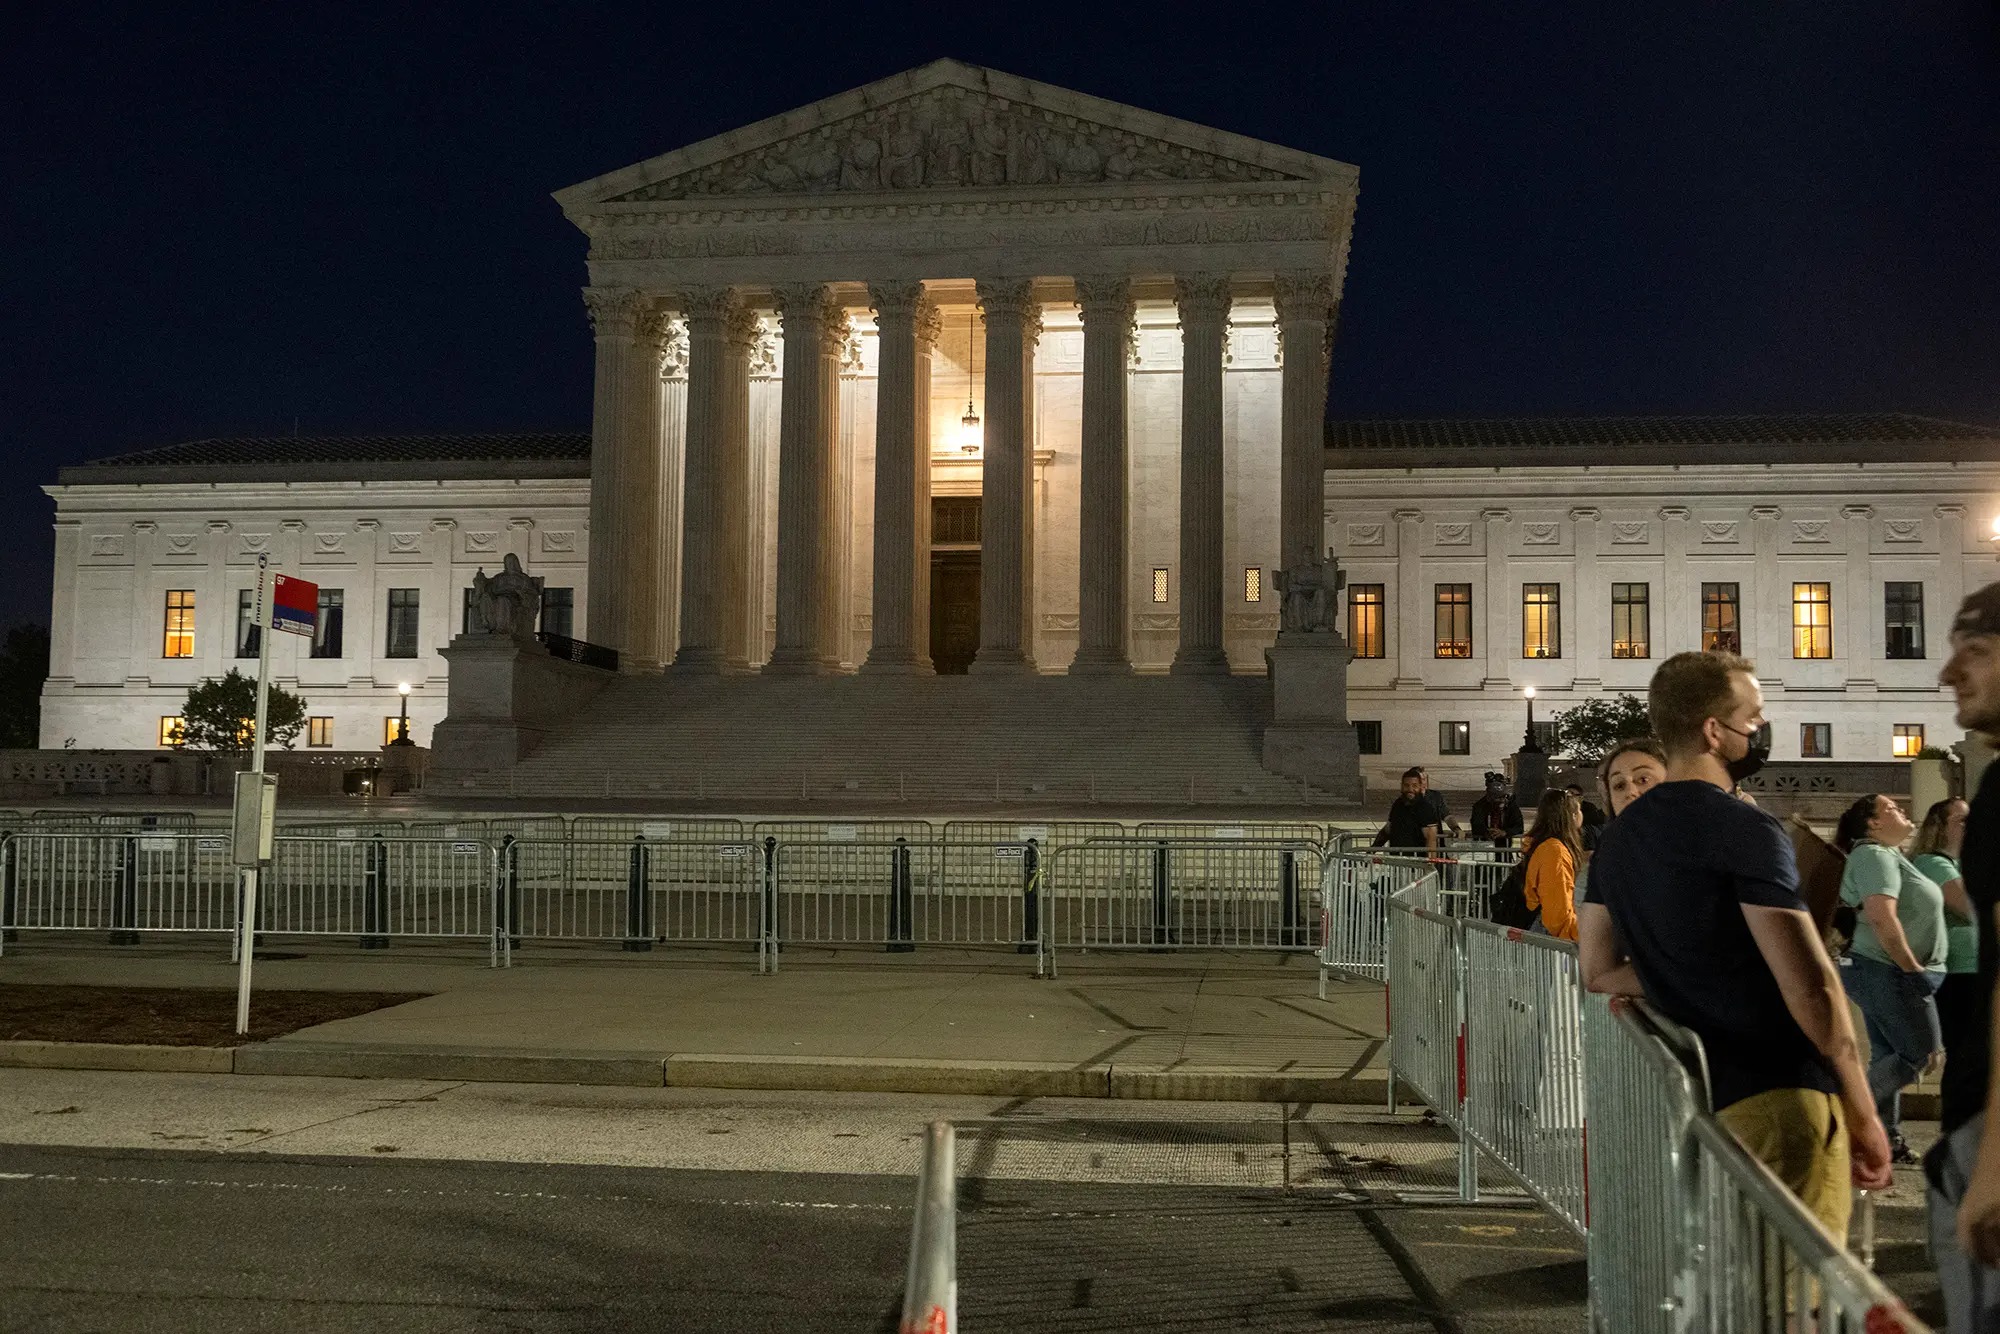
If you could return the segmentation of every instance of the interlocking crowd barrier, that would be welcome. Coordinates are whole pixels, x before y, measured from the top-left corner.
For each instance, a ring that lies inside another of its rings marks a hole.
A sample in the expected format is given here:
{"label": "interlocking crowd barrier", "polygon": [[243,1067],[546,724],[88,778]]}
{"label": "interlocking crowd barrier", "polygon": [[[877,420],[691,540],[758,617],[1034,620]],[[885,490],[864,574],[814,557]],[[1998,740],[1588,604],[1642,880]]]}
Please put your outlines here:
{"label": "interlocking crowd barrier", "polygon": [[1387,905],[1390,1086],[1412,1089],[1460,1139],[1460,1197],[1477,1199],[1479,1158],[1489,1159],[1582,1237],[1588,1246],[1593,1329],[1610,1334],[1681,1334],[1685,1331],[1778,1331],[1799,1328],[1872,1334],[1924,1334],[1924,1326],[1760,1164],[1707,1111],[1706,1074],[1698,1040],[1633,1002],[1584,995],[1575,945],[1437,912],[1429,884],[1412,883]]}

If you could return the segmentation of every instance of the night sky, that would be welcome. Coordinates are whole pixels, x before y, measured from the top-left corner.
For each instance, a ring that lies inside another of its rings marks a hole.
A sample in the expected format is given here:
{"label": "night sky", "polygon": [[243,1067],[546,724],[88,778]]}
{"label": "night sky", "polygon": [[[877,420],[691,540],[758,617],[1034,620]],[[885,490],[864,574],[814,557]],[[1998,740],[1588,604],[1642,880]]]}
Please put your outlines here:
{"label": "night sky", "polygon": [[1638,6],[1429,4],[1149,5],[642,5],[615,5],[39,5],[17,13],[0,53],[5,178],[0,299],[0,624],[48,616],[50,503],[38,490],[66,462],[207,435],[588,427],[592,349],[580,300],[585,243],[549,198],[550,191],[939,57],[952,57],[1358,164],[1362,190],[1332,383],[1336,416],[1904,410],[2000,425],[2000,15],[1989,1]]}

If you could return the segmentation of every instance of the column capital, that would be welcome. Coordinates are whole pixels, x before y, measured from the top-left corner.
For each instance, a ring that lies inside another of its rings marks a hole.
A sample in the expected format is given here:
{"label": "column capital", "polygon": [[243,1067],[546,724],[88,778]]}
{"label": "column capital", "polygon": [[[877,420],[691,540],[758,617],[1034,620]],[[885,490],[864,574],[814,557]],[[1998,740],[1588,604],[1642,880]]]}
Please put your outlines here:
{"label": "column capital", "polygon": [[358,533],[372,532],[380,529],[380,520],[373,518],[358,518],[353,521],[353,530]]}
{"label": "column capital", "polygon": [[1504,508],[1487,508],[1480,511],[1480,517],[1488,523],[1506,522],[1511,520],[1511,510]]}
{"label": "column capital", "polygon": [[1873,515],[1873,507],[1866,504],[1852,504],[1843,507],[1840,512],[1844,518],[1853,519],[1866,519]]}
{"label": "column capital", "polygon": [[1966,506],[1958,503],[1943,503],[1936,506],[1934,512],[1937,517],[1962,517],[1966,511]]}
{"label": "column capital", "polygon": [[748,352],[754,351],[763,332],[761,317],[757,311],[745,305],[738,304],[730,309],[722,323],[721,336],[726,346]]}
{"label": "column capital", "polygon": [[1304,323],[1329,323],[1336,304],[1332,275],[1319,271],[1293,271],[1277,274],[1274,284],[1274,304],[1278,320],[1281,324]]}
{"label": "column capital", "polygon": [[679,314],[662,313],[655,342],[660,359],[660,375],[663,380],[684,380],[687,372],[690,344],[689,320]]}
{"label": "column capital", "polygon": [[1595,522],[1601,518],[1601,511],[1594,507],[1578,507],[1570,509],[1568,516],[1572,522]]}
{"label": "column capital", "polygon": [[1227,274],[1199,274],[1177,275],[1174,280],[1175,298],[1183,327],[1191,321],[1206,323],[1226,323],[1231,305],[1230,279]]}
{"label": "column capital", "polygon": [[1691,512],[1688,508],[1679,506],[1667,506],[1659,509],[1658,514],[1661,519],[1667,521],[1687,521],[1691,516]]}
{"label": "column capital", "polygon": [[1075,304],[1087,329],[1102,322],[1108,333],[1128,332],[1136,314],[1136,304],[1132,295],[1130,279],[1123,275],[1080,275],[1074,279]]}
{"label": "column capital", "polygon": [[536,521],[531,517],[514,517],[508,519],[506,525],[509,530],[529,530],[534,528]]}
{"label": "column capital", "polygon": [[207,531],[213,534],[226,534],[232,529],[233,525],[231,521],[227,520],[211,519],[206,522]]}
{"label": "column capital", "polygon": [[1753,506],[1750,510],[1751,517],[1761,520],[1776,520],[1783,517],[1783,508],[1776,506]]}
{"label": "column capital", "polygon": [[1392,511],[1392,517],[1397,523],[1419,522],[1424,518],[1424,512],[1420,509],[1406,508]]}
{"label": "column capital", "polygon": [[680,305],[691,336],[704,336],[724,326],[742,307],[741,297],[735,288],[724,286],[691,288],[684,293]]}
{"label": "column capital", "polygon": [[941,310],[935,300],[926,296],[918,302],[913,317],[913,329],[920,355],[934,349],[943,332],[943,319]]}
{"label": "column capital", "polygon": [[990,323],[995,320],[1019,320],[1024,340],[1031,345],[1038,339],[1042,329],[1041,306],[1034,298],[1032,280],[1026,279],[976,280],[977,300],[983,320]]}
{"label": "column capital", "polygon": [[838,352],[839,340],[845,336],[846,312],[834,301],[830,288],[823,284],[796,284],[781,286],[775,291],[781,327],[786,333],[795,335],[808,330],[817,333],[822,342]]}
{"label": "column capital", "polygon": [[582,295],[594,333],[599,338],[632,338],[635,334],[639,320],[652,302],[647,295],[635,289],[625,288],[590,287],[583,290]]}
{"label": "column capital", "polygon": [[304,520],[295,519],[281,520],[280,529],[289,532],[301,532],[308,526]]}
{"label": "column capital", "polygon": [[925,299],[925,290],[921,281],[871,282],[867,288],[870,304],[876,313],[878,322],[893,320],[916,320],[919,309]]}

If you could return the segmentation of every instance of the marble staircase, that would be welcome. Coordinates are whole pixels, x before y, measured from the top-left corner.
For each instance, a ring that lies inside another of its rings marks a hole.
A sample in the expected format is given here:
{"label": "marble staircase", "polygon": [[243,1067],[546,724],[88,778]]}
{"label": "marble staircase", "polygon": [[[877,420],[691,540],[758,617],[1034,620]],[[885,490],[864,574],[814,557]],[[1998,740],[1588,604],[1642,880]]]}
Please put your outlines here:
{"label": "marble staircase", "polygon": [[1272,707],[1265,677],[872,677],[681,677],[670,674],[622,676],[596,696],[559,734],[510,769],[452,780],[432,797],[587,798],[647,803],[846,803],[859,808],[906,802],[935,810],[1035,804],[1118,806],[1235,805],[1296,809],[1325,806],[1327,796],[1262,769],[1259,741]]}

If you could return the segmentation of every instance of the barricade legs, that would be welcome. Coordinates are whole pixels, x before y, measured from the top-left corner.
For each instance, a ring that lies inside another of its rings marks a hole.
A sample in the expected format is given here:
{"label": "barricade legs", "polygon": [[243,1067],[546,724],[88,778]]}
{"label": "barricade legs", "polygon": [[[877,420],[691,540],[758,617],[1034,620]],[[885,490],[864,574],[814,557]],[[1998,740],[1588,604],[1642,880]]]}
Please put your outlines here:
{"label": "barricade legs", "polygon": [[139,944],[139,935],[136,929],[137,907],[138,854],[136,837],[125,837],[118,841],[118,859],[114,872],[111,930],[107,941],[113,946],[128,946]]}
{"label": "barricade legs", "polygon": [[1040,946],[1040,890],[1041,878],[1039,845],[1036,839],[1028,839],[1025,845],[1022,858],[1023,940],[1016,948],[1016,952],[1022,954],[1039,952]]}
{"label": "barricade legs", "polygon": [[358,942],[361,949],[386,949],[389,945],[389,878],[387,846],[379,836],[365,848],[363,899],[362,903],[363,933]]}
{"label": "barricade legs", "polygon": [[642,834],[636,837],[628,858],[628,881],[626,931],[623,947],[627,952],[649,952],[653,949],[652,907],[649,873],[650,853]]}
{"label": "barricade legs", "polygon": [[906,840],[898,837],[891,851],[888,938],[885,948],[886,952],[904,953],[916,950],[912,935],[914,909],[910,849]]}

